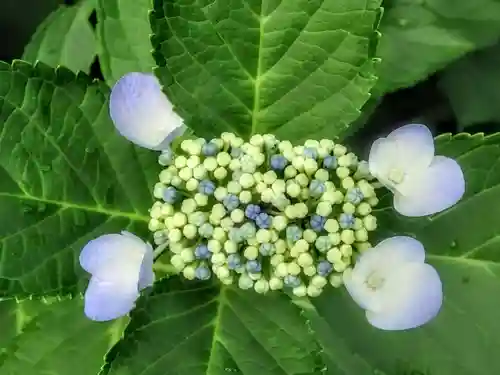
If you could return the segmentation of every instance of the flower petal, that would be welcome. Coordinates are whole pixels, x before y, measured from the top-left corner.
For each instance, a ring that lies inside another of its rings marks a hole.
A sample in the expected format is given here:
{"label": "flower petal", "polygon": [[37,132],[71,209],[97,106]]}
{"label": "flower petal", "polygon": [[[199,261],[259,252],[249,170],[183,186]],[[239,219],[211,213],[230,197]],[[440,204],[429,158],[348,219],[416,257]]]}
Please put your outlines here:
{"label": "flower petal", "polygon": [[365,250],[358,259],[353,270],[353,277],[358,280],[366,280],[372,272],[376,271],[384,275],[399,267],[403,264],[411,262],[424,263],[425,259],[425,250],[423,246],[420,242],[413,238],[405,236],[395,236],[382,241],[373,248]]}
{"label": "flower petal", "polygon": [[379,303],[382,308],[379,312],[367,311],[366,316],[370,324],[380,329],[387,330],[404,330],[418,327],[426,323],[435,317],[438,313],[442,304],[443,294],[441,281],[437,272],[433,267],[427,264],[417,263],[408,263],[406,266],[397,268],[388,276],[380,291],[380,298]]}
{"label": "flower petal", "polygon": [[137,284],[129,283],[125,284],[106,281],[101,280],[96,277],[92,277],[85,293],[85,302],[84,311],[86,316],[90,319],[96,321],[108,321],[118,318],[127,314],[134,308],[135,302],[139,296],[137,288]]}
{"label": "flower petal", "polygon": [[391,170],[396,169],[409,174],[412,174],[425,169],[430,165],[434,156],[434,140],[430,131],[426,126],[418,124],[410,124],[399,128],[390,133],[387,137],[376,140],[372,145],[369,156],[369,168],[372,175],[380,179],[385,184],[384,180],[388,175]]}
{"label": "flower petal", "polygon": [[153,252],[153,248],[148,243],[146,250],[142,263],[139,276],[138,285],[139,290],[142,290],[153,285],[155,279],[155,275],[153,271],[153,263],[154,259]]}
{"label": "flower petal", "polygon": [[402,215],[413,217],[430,215],[444,210],[450,207],[459,201],[465,192],[465,181],[463,173],[459,164],[453,159],[442,156],[436,156],[428,169],[423,173],[411,178],[408,182],[408,187],[401,192],[394,195],[394,208]]}
{"label": "flower petal", "polygon": [[125,75],[116,83],[112,90],[110,98],[110,115],[118,131],[133,143],[146,148],[157,150],[164,148],[171,142],[172,138],[171,134],[175,131],[174,135],[177,136],[185,130],[182,120],[173,110],[173,106],[162,91],[161,86],[157,78],[151,74],[133,72]]}
{"label": "flower petal", "polygon": [[103,280],[109,281],[114,280],[118,282],[135,278],[137,284],[142,263],[148,248],[148,245],[135,235],[127,232],[122,232],[122,234],[107,234],[90,241],[81,251],[79,259],[82,268],[93,275],[98,277]]}
{"label": "flower petal", "polygon": [[359,275],[355,276],[354,272],[348,269],[343,272],[342,276],[344,284],[348,292],[355,302],[362,308],[366,310],[374,306],[374,294],[366,287],[364,279],[359,278]]}

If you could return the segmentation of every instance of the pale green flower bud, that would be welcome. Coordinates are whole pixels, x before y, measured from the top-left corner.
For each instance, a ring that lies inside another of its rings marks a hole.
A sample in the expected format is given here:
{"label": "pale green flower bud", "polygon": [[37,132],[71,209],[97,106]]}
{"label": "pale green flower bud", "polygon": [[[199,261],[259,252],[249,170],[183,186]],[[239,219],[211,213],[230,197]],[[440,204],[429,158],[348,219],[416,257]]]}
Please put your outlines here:
{"label": "pale green flower bud", "polygon": [[174,164],[177,169],[181,169],[185,167],[186,167],[187,162],[187,158],[182,155],[178,156],[177,156],[174,161]]}
{"label": "pale green flower bud", "polygon": [[358,206],[356,210],[359,215],[364,216],[365,216],[371,213],[372,209],[369,203],[365,202],[361,202]]}
{"label": "pale green flower bud", "polygon": [[183,151],[188,152],[189,152],[190,147],[192,142],[194,142],[190,139],[186,139],[188,140],[183,140],[180,145],[180,147]]}
{"label": "pale green flower bud", "polygon": [[249,246],[245,248],[244,253],[244,257],[250,260],[254,260],[257,259],[259,252],[257,248],[258,247],[251,246]]}
{"label": "pale green flower bud", "polygon": [[329,179],[329,173],[327,170],[323,169],[318,169],[314,176],[315,178],[316,179],[320,181],[327,182]]}
{"label": "pale green flower bud", "polygon": [[337,158],[342,156],[347,153],[347,148],[344,146],[340,144],[335,144],[333,148],[333,152],[334,154]]}
{"label": "pale green flower bud", "polygon": [[188,239],[194,239],[197,235],[197,229],[195,225],[191,224],[186,224],[183,228],[183,235]]}
{"label": "pale green flower bud", "polygon": [[168,230],[171,230],[175,228],[173,217],[167,217],[164,222],[165,222],[165,225]]}
{"label": "pale green flower bud", "polygon": [[368,240],[368,233],[366,229],[362,228],[355,231],[355,235],[356,241],[360,242],[364,242]]}
{"label": "pale green flower bud", "polygon": [[304,165],[305,161],[304,157],[300,156],[295,156],[291,161],[293,167],[298,171],[303,171],[304,169]]}
{"label": "pale green flower bud", "polygon": [[327,251],[327,259],[330,263],[334,264],[342,261],[342,255],[341,251],[337,248],[334,247]]}
{"label": "pale green flower bud", "polygon": [[328,139],[323,139],[319,141],[320,146],[325,148],[329,150],[329,151],[333,150],[334,146],[334,142],[332,140]]}
{"label": "pale green flower bud", "polygon": [[326,285],[328,281],[327,281],[326,277],[321,276],[319,275],[315,275],[311,280],[311,285],[313,285],[316,287],[321,289],[322,288]]}
{"label": "pale green flower bud", "polygon": [[208,157],[204,160],[203,165],[207,171],[214,171],[218,166],[217,159],[214,157]]}
{"label": "pale green flower bud", "polygon": [[238,182],[234,181],[230,181],[227,186],[227,191],[232,194],[238,194],[242,191],[242,187]]}
{"label": "pale green flower bud", "polygon": [[267,185],[265,183],[261,182],[260,182],[256,184],[255,189],[257,192],[257,193],[261,194],[267,189]]}
{"label": "pale green flower bud", "polygon": [[328,156],[330,151],[329,149],[322,147],[318,147],[317,152],[318,150],[318,155],[320,158],[324,158]]}
{"label": "pale green flower bud", "polygon": [[222,265],[226,262],[226,258],[225,254],[221,252],[216,252],[218,253],[214,253],[211,257],[211,262],[215,265]]}
{"label": "pale green flower bud", "polygon": [[351,166],[352,160],[349,154],[345,155],[343,155],[339,157],[338,157],[337,161],[339,166],[343,167],[347,167]]}
{"label": "pale green flower bud", "polygon": [[274,200],[275,196],[275,194],[272,189],[268,188],[266,188],[261,194],[261,201],[265,203],[270,203]]}
{"label": "pale green flower bud", "polygon": [[292,162],[297,155],[296,154],[293,150],[294,149],[288,149],[284,151],[283,150],[282,154],[286,160],[287,159],[290,162]]}
{"label": "pale green flower bud", "polygon": [[229,240],[228,240],[224,242],[224,250],[229,254],[235,253],[238,251],[238,247],[237,243]]}
{"label": "pale green flower bud", "polygon": [[273,182],[271,188],[276,194],[283,194],[286,190],[286,184],[284,180],[278,179]]}
{"label": "pale green flower bud", "polygon": [[214,227],[212,238],[213,236],[214,240],[218,241],[221,243],[223,243],[226,239],[226,233],[224,229],[220,227],[216,227],[215,229]]}
{"label": "pale green flower bud", "polygon": [[284,212],[287,218],[290,219],[295,219],[296,217],[295,209],[294,206],[288,206],[287,208],[286,206],[285,212]]}
{"label": "pale green flower bud", "polygon": [[194,280],[195,278],[196,273],[195,272],[195,268],[191,266],[188,266],[184,268],[183,273],[184,278],[185,278],[188,280]]}
{"label": "pale green flower bud", "polygon": [[373,248],[372,247],[371,243],[367,242],[363,242],[361,243],[357,243],[355,244],[358,251],[361,253],[371,248]]}
{"label": "pale green flower bud", "polygon": [[201,207],[206,206],[208,203],[208,196],[205,195],[200,193],[196,193],[194,196],[194,200],[197,205]]}
{"label": "pale green flower bud", "polygon": [[352,246],[347,244],[344,244],[340,246],[340,251],[344,257],[349,257],[351,256],[353,252],[352,250]]}
{"label": "pale green flower bud", "polygon": [[266,172],[263,177],[263,182],[267,184],[268,185],[272,185],[277,179],[278,178],[276,173],[275,172],[271,170]]}
{"label": "pale green flower bud", "polygon": [[247,189],[251,187],[255,184],[255,180],[253,175],[248,173],[243,173],[240,178],[239,180],[239,184],[245,189]]}
{"label": "pale green flower bud", "polygon": [[301,188],[297,183],[291,182],[288,185],[287,183],[286,191],[287,193],[290,197],[295,198],[299,196],[301,191]]}
{"label": "pale green flower bud", "polygon": [[226,188],[222,187],[217,187],[214,192],[214,196],[216,200],[221,201],[228,195],[228,192]]}
{"label": "pale green flower bud", "polygon": [[245,218],[244,213],[241,209],[236,209],[232,211],[230,215],[231,219],[234,223],[241,223],[243,222]]}
{"label": "pale green flower bud", "polygon": [[222,167],[219,167],[215,169],[213,173],[216,180],[222,180],[226,178],[228,174],[227,170],[226,169]]}
{"label": "pale green flower bud", "polygon": [[161,213],[161,206],[154,206],[150,211],[150,217],[153,219],[158,219],[162,216]]}
{"label": "pale green flower bud", "polygon": [[306,286],[302,285],[301,286],[295,287],[292,291],[295,296],[300,297],[305,297],[307,294],[307,290]]}
{"label": "pale green flower bud", "polygon": [[250,139],[250,144],[256,147],[262,147],[264,143],[264,139],[261,135],[257,134],[254,134]]}
{"label": "pale green flower bud", "polygon": [[337,200],[337,195],[335,191],[327,191],[320,197],[321,201],[330,203],[331,204],[335,204]]}
{"label": "pale green flower bud", "polygon": [[221,252],[222,248],[222,247],[221,243],[218,240],[212,239],[207,242],[207,246],[208,250],[214,254],[217,253]]}
{"label": "pale green flower bud", "polygon": [[295,178],[295,181],[302,187],[307,187],[309,184],[309,179],[306,174],[300,173],[302,174],[298,174]]}
{"label": "pale green flower bud", "polygon": [[193,170],[193,177],[198,180],[202,180],[206,177],[207,173],[207,171],[204,165],[197,165]]}
{"label": "pale green flower bud", "polygon": [[276,254],[272,256],[270,261],[271,265],[275,266],[275,267],[284,262],[285,258],[282,254]]}
{"label": "pale green flower bud", "polygon": [[193,249],[185,248],[180,252],[180,256],[184,262],[189,263],[193,261],[194,259],[194,254],[192,250]]}
{"label": "pale green flower bud", "polygon": [[269,290],[269,284],[267,280],[261,279],[255,282],[257,283],[254,284],[254,288],[256,292],[260,294],[264,294],[268,292]]}
{"label": "pale green flower bud", "polygon": [[193,169],[200,164],[200,160],[199,156],[195,155],[191,155],[187,160],[186,164],[187,168]]}
{"label": "pale green flower bud", "polygon": [[337,288],[341,286],[342,286],[343,282],[342,275],[340,274],[332,274],[331,276],[330,274],[329,280],[330,284],[334,287]]}
{"label": "pale green flower bud", "polygon": [[321,294],[322,290],[321,289],[316,287],[313,285],[309,285],[307,288],[307,295],[310,297],[317,297]]}
{"label": "pale green flower bud", "polygon": [[351,177],[347,177],[343,179],[341,184],[344,189],[348,190],[354,187],[355,186],[355,182]]}
{"label": "pale green flower bud", "polygon": [[[184,200],[181,205],[181,211],[185,214],[189,214],[195,211],[197,207],[197,203],[196,203],[195,199],[189,198],[185,200]],[[186,220],[187,222],[187,217]]]}
{"label": "pale green flower bud", "polygon": [[301,253],[297,259],[297,261],[298,265],[304,268],[307,267],[311,266],[313,264],[313,260],[312,256],[308,253]]}
{"label": "pale green flower bud", "polygon": [[159,175],[159,179],[161,183],[166,184],[170,184],[171,181],[173,176],[171,172],[167,170],[162,170]]}
{"label": "pale green flower bud", "polygon": [[225,206],[219,203],[217,203],[212,207],[212,211],[211,215],[215,218],[221,219],[226,215],[226,211]]}
{"label": "pale green flower bud", "polygon": [[235,171],[241,168],[241,164],[239,160],[237,159],[232,159],[228,167],[231,171]]}
{"label": "pale green flower bud", "polygon": [[332,205],[328,202],[319,202],[316,208],[316,213],[324,217],[328,217],[332,212]]}
{"label": "pale green flower bud", "polygon": [[330,233],[328,236],[332,244],[333,245],[337,245],[341,242],[340,233]]}
{"label": "pale green flower bud", "polygon": [[175,227],[179,228],[184,226],[187,222],[187,218],[185,214],[180,212],[176,212],[173,216],[173,222]]}
{"label": "pale green flower bud", "polygon": [[320,146],[320,142],[316,140],[309,139],[305,141],[304,144],[305,147],[314,148],[318,148]]}
{"label": "pale green flower bud", "polygon": [[259,229],[256,234],[256,238],[257,242],[261,243],[265,243],[270,242],[271,238],[271,232],[265,229]]}
{"label": "pale green flower bud", "polygon": [[250,191],[244,190],[239,195],[239,199],[241,203],[246,204],[250,203],[252,200],[252,194]]}
{"label": "pale green flower bud", "polygon": [[301,202],[294,205],[294,208],[296,213],[296,217],[299,218],[304,218],[307,216],[308,212],[308,208],[306,204]]}
{"label": "pale green flower bud", "polygon": [[165,217],[168,216],[173,216],[174,212],[174,208],[172,205],[165,203],[161,205],[161,215]]}
{"label": "pale green flower bud", "polygon": [[231,218],[227,217],[220,220],[220,225],[223,229],[227,231],[234,226],[234,223]]}
{"label": "pale green flower bud", "polygon": [[284,152],[286,150],[292,150],[293,148],[293,146],[291,142],[289,141],[280,141],[278,145],[278,149],[282,152]]}
{"label": "pale green flower bud", "polygon": [[283,281],[280,279],[276,277],[272,277],[269,281],[269,286],[271,290],[281,290],[283,287]]}
{"label": "pale green flower bud", "polygon": [[335,219],[327,219],[325,223],[324,228],[328,233],[334,233],[339,231],[340,227],[338,221]]}
{"label": "pale green flower bud", "polygon": [[309,243],[314,243],[317,237],[317,236],[316,232],[310,229],[306,229],[303,233],[303,238]]}
{"label": "pale green flower bud", "polygon": [[301,268],[297,263],[292,261],[287,264],[287,270],[290,275],[299,275],[301,272]]}
{"label": "pale green flower bud", "polygon": [[377,227],[377,220],[375,216],[371,215],[368,215],[363,218],[363,222],[364,226],[367,231],[374,231]]}
{"label": "pale green flower bud", "polygon": [[346,244],[350,245],[354,243],[355,241],[355,235],[353,230],[348,229],[341,231],[341,241]]}
{"label": "pale green flower bud", "polygon": [[174,268],[178,271],[182,271],[184,269],[185,265],[185,263],[181,256],[176,254],[171,257],[170,262]]}
{"label": "pale green flower bud", "polygon": [[229,146],[236,136],[232,133],[227,132],[223,132],[221,135],[221,138],[225,144]]}
{"label": "pale green flower bud", "polygon": [[186,183],[186,190],[192,192],[197,190],[199,183],[195,178],[190,178]]}
{"label": "pale green flower bud", "polygon": [[226,152],[221,152],[217,154],[216,159],[219,166],[224,167],[228,166],[232,159],[230,155]]}
{"label": "pale green flower bud", "polygon": [[375,207],[379,202],[378,198],[374,197],[372,197],[368,199],[368,204],[369,202],[370,206]]}
{"label": "pale green flower bud", "polygon": [[286,263],[281,263],[277,265],[275,271],[276,276],[283,278],[284,277],[288,275],[288,267]]}
{"label": "pale green flower bud", "polygon": [[348,266],[347,264],[342,261],[338,261],[333,265],[333,269],[338,272],[343,272]]}
{"label": "pale green flower bud", "polygon": [[348,214],[354,214],[356,210],[356,206],[349,202],[347,202],[342,206],[343,212],[347,213]]}
{"label": "pale green flower bud", "polygon": [[285,241],[281,239],[279,239],[275,242],[274,246],[275,245],[276,254],[284,254],[287,250],[287,246]]}
{"label": "pale green flower bud", "polygon": [[221,224],[221,218],[212,214],[209,217],[209,221],[213,226],[217,226]]}
{"label": "pale green flower bud", "polygon": [[[297,174],[298,173],[296,168],[290,165],[286,167],[285,166],[284,174],[285,178],[290,179],[296,176]],[[286,156],[285,157],[286,159]]]}
{"label": "pale green flower bud", "polygon": [[240,289],[244,289],[244,290],[252,288],[254,284],[254,282],[250,277],[248,274],[242,274],[239,279],[238,281],[238,285]]}
{"label": "pale green flower bud", "polygon": [[311,277],[315,275],[316,273],[316,268],[312,265],[307,267],[306,266],[303,270],[303,273],[307,276]]}
{"label": "pale green flower bud", "polygon": [[216,275],[221,281],[224,280],[228,279],[231,275],[229,269],[226,267],[228,266],[221,266],[217,269],[216,274]]}
{"label": "pale green flower bud", "polygon": [[314,174],[318,169],[318,165],[316,161],[316,160],[309,158],[305,160],[304,165],[304,169],[307,174],[310,175]]}
{"label": "pale green flower bud", "polygon": [[175,176],[172,178],[171,185],[175,187],[180,187],[182,185],[183,181],[180,177],[176,176]]}
{"label": "pale green flower bud", "polygon": [[350,170],[346,167],[339,167],[336,169],[336,173],[338,177],[342,180],[350,175]]}

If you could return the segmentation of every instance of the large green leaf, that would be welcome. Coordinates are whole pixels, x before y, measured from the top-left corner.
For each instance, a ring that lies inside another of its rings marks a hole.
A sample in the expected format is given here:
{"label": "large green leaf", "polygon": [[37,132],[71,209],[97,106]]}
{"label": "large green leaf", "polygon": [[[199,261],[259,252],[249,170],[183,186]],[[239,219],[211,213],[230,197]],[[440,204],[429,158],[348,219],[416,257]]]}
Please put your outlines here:
{"label": "large green leaf", "polygon": [[0,229],[0,296],[20,296],[33,294],[64,293],[75,291],[82,272],[78,264],[78,252],[88,240],[104,233],[120,231],[124,229],[144,233],[148,215],[147,211],[152,201],[151,190],[156,178],[155,153],[138,150],[115,132],[107,111],[108,88],[104,84],[93,82],[82,74],[76,76],[67,69],[54,70],[40,63],[34,67],[24,62],[17,62],[12,66],[0,62],[0,215],[3,219]]}
{"label": "large green leaf", "polygon": [[[0,357],[0,373],[7,375],[37,375],[41,374],[62,375],[93,375],[98,373],[102,366],[104,357],[110,347],[116,343],[122,334],[127,319],[120,319],[110,323],[96,323],[89,320],[83,315],[83,306],[82,299],[78,297],[72,300],[52,301],[45,302],[39,301],[25,301],[18,303],[14,301],[6,301],[0,302],[0,327],[7,328],[1,334],[2,350]],[[7,341],[4,337],[5,333],[9,336]]]}
{"label": "large green leaf", "polygon": [[379,72],[379,79],[375,91],[379,94],[410,86],[426,78],[449,63],[471,51],[495,43],[500,35],[500,0],[477,0],[473,1],[435,0],[418,1],[412,0],[391,0],[388,5],[381,22],[381,30],[382,36],[378,50],[378,54],[382,60]]}
{"label": "large green leaf", "polygon": [[154,62],[151,53],[152,48],[150,40],[151,29],[148,20],[148,13],[152,4],[152,0],[98,0],[97,13],[97,33],[99,40],[99,59],[102,72],[108,84],[112,85],[123,75],[130,72],[152,72]]}
{"label": "large green leaf", "polygon": [[226,375],[230,374],[267,375],[309,375],[319,371],[322,367],[317,345],[312,338],[298,308],[292,304],[284,294],[279,293],[264,296],[230,287],[217,287],[202,283],[183,282],[178,277],[156,283],[151,294],[142,298],[131,316],[131,322],[126,330],[124,339],[107,355],[109,363],[104,373],[112,375],[162,375],[166,374],[187,375]]}
{"label": "large green leaf", "polygon": [[380,11],[380,0],[299,0],[293,1],[271,0],[155,0],[151,19],[156,62],[161,67],[157,71],[167,93],[188,125],[201,135],[209,137],[224,131],[232,131],[246,138],[253,133],[273,132],[283,139],[299,140],[322,137],[334,138],[342,135],[351,122],[358,117],[360,108],[368,100],[370,90],[376,81],[373,72],[373,56],[377,38],[376,31]]}
{"label": "large green leaf", "polygon": [[448,134],[437,138],[437,153],[456,158],[464,170],[467,182],[467,194],[460,203],[444,212],[427,218],[410,219],[399,216],[392,209],[390,196],[385,197],[383,207],[378,210],[382,237],[406,234],[411,235],[422,241],[428,253],[428,259],[438,270],[443,281],[445,298],[442,310],[438,317],[426,326],[405,332],[386,332],[375,329],[367,323],[363,312],[345,292],[327,291],[320,297],[312,301],[313,305],[301,302],[305,313],[323,348],[327,363],[345,365],[343,372],[334,372],[330,374],[364,374],[379,373],[389,375],[420,374],[459,375],[500,374],[500,360],[497,349],[500,345],[500,326],[497,321],[500,308],[500,228],[497,221],[500,216],[500,133],[487,138],[481,135],[471,136],[462,134],[451,138]]}
{"label": "large green leaf", "polygon": [[61,5],[58,9],[49,15],[37,29],[30,42],[26,47],[23,55],[23,59],[33,63],[39,60],[53,67],[63,66],[76,72],[81,71],[88,73],[91,65],[96,55],[96,41],[94,33],[88,19],[95,6],[95,0],[83,0],[78,5],[70,6]]}
{"label": "large green leaf", "polygon": [[439,82],[441,87],[448,97],[455,113],[461,129],[475,124],[493,121],[500,122],[500,88],[498,82],[500,82],[500,44],[477,52],[469,55],[452,65],[444,71]]}

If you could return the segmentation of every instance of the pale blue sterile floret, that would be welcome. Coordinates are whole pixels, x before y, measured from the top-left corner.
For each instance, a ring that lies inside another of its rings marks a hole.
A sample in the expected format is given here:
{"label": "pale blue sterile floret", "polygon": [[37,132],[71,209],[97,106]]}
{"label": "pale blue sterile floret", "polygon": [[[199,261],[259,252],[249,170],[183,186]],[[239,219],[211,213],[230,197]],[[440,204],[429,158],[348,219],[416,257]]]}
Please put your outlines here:
{"label": "pale blue sterile floret", "polygon": [[198,187],[198,191],[202,194],[208,195],[212,195],[214,192],[216,188],[215,184],[212,181],[208,180],[203,180],[199,183]]}
{"label": "pale blue sterile floret", "polygon": [[255,221],[257,226],[262,229],[266,229],[270,227],[271,225],[271,218],[267,213],[263,212],[261,212],[256,216]]}
{"label": "pale blue sterile floret", "polygon": [[245,216],[246,216],[250,219],[255,220],[257,216],[261,211],[261,210],[260,206],[254,204],[250,204],[246,207],[245,212]]}
{"label": "pale blue sterile floret", "polygon": [[333,265],[329,262],[325,260],[324,260],[320,262],[317,267],[317,271],[318,275],[322,276],[326,276],[332,271],[333,267]]}
{"label": "pale blue sterile floret", "polygon": [[133,308],[141,290],[152,285],[155,277],[152,269],[153,263],[153,250],[150,245],[131,233],[124,231],[119,234],[106,234],[88,242],[82,250],[79,259],[81,267],[92,275],[87,289],[85,293],[85,301],[84,311],[87,317],[96,321],[109,321],[128,314]]}
{"label": "pale blue sterile floret", "polygon": [[316,148],[312,147],[305,147],[303,153],[304,157],[310,158],[317,159],[318,155],[318,152]]}
{"label": "pale blue sterile floret", "polygon": [[163,197],[164,201],[171,204],[175,203],[175,200],[176,202],[178,196],[177,191],[174,187],[169,187],[165,189],[164,188]]}
{"label": "pale blue sterile floret", "polygon": [[200,236],[207,238],[208,238],[212,237],[214,229],[212,225],[208,223],[205,223],[200,226],[199,231]]}
{"label": "pale blue sterile floret", "polygon": [[208,142],[202,146],[202,154],[205,156],[212,156],[216,155],[218,151],[218,147],[215,143],[211,142]]}
{"label": "pale blue sterile floret", "polygon": [[339,218],[339,224],[342,229],[346,229],[351,228],[354,226],[355,222],[355,217],[351,214],[346,213],[342,213]]}
{"label": "pale blue sterile floret", "polygon": [[310,224],[312,229],[317,232],[321,232],[323,230],[327,219],[325,217],[318,215],[314,215],[311,217]]}
{"label": "pale blue sterile floret", "polygon": [[236,195],[232,194],[230,194],[223,198],[223,204],[227,209],[228,211],[232,211],[237,208],[238,208],[240,203],[239,199]]}
{"label": "pale blue sterile floret", "polygon": [[364,196],[360,188],[356,187],[356,188],[349,189],[346,196],[348,201],[354,204],[359,204],[364,198]]}
{"label": "pale blue sterile floret", "polygon": [[200,280],[208,280],[211,276],[211,271],[205,266],[200,266],[195,269],[195,277]]}
{"label": "pale blue sterile floret", "polygon": [[275,249],[275,247],[273,244],[269,243],[262,243],[259,248],[259,252],[264,256],[269,256],[273,254]]}
{"label": "pale blue sterile floret", "polygon": [[321,181],[317,180],[312,180],[309,187],[310,190],[310,194],[315,197],[321,196],[325,191],[326,189],[325,183]]}
{"label": "pale blue sterile floret", "polygon": [[273,170],[277,170],[279,171],[285,169],[288,163],[285,157],[281,155],[273,155],[272,157],[271,155],[270,163],[271,167]]}
{"label": "pale blue sterile floret", "polygon": [[294,242],[298,241],[302,236],[302,231],[299,227],[295,225],[292,225],[286,228],[286,236],[289,241]]}
{"label": "pale blue sterile floret", "polygon": [[257,273],[261,272],[262,268],[262,266],[260,262],[256,260],[249,260],[246,264],[246,268],[249,273]]}
{"label": "pale blue sterile floret", "polygon": [[198,245],[195,250],[195,257],[198,259],[209,259],[211,256],[212,255],[207,246],[208,245],[202,244],[200,245]]}
{"label": "pale blue sterile floret", "polygon": [[323,167],[327,169],[332,169],[336,168],[338,164],[337,159],[335,156],[327,156],[323,161]]}
{"label": "pale blue sterile floret", "polygon": [[299,278],[296,276],[292,275],[288,275],[284,277],[283,282],[285,286],[293,288],[300,286],[301,282]]}
{"label": "pale blue sterile floret", "polygon": [[230,270],[234,270],[241,267],[241,256],[238,254],[230,254],[227,259],[227,263],[228,267]]}

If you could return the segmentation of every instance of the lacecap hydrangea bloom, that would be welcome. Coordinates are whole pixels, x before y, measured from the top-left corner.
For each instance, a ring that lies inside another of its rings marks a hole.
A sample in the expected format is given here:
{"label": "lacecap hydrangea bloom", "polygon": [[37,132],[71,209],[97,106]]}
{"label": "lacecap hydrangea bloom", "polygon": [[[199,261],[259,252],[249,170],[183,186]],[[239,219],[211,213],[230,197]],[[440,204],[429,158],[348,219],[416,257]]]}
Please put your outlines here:
{"label": "lacecap hydrangea bloom", "polygon": [[[434,141],[426,126],[413,124],[401,128],[373,143],[368,162],[360,161],[342,145],[326,140],[310,140],[299,146],[277,139],[272,135],[254,135],[248,143],[230,132],[213,139],[185,139],[174,153],[169,146],[173,139],[184,133],[185,126],[162,91],[158,81],[152,74],[130,73],[119,80],[113,89],[110,102],[110,115],[119,133],[139,146],[162,151],[158,161],[163,168],[154,190],[156,200],[151,209],[149,227],[153,234],[157,254],[166,251],[171,263],[185,278],[204,280],[215,278],[223,283],[265,294],[274,290],[288,289],[298,296],[317,297],[328,284],[338,288],[343,282],[356,303],[365,310],[368,321],[380,329],[399,330],[417,327],[432,319],[439,311],[442,301],[442,285],[436,270],[426,263],[423,246],[416,240],[406,237],[393,237],[371,247],[368,236],[378,225],[372,208],[378,203],[374,187],[379,181],[393,192],[395,209],[405,216],[424,216],[444,210],[458,201],[465,190],[463,174],[457,163],[451,159],[434,155]],[[85,296],[85,312],[92,320],[109,320],[124,315],[132,309],[140,291],[153,283],[153,248],[135,236],[124,232],[99,237],[84,248],[80,257],[81,266],[93,275]]]}
{"label": "lacecap hydrangea bloom", "polygon": [[272,134],[253,135],[248,143],[231,133],[223,133],[221,137],[210,140],[200,139],[184,139],[175,154],[169,149],[163,151],[158,160],[164,168],[154,189],[156,201],[151,209],[149,228],[154,234],[154,242],[158,247],[167,244],[171,255],[170,262],[185,278],[205,280],[215,276],[224,284],[234,284],[243,289],[253,289],[259,293],[288,288],[297,296],[317,297],[328,284],[338,287],[342,281],[342,273],[353,264],[353,255],[371,246],[368,241],[369,233],[376,229],[376,220],[371,211],[378,201],[365,164],[358,161],[357,157],[344,146],[325,139],[320,141],[310,140],[301,146],[293,146],[289,141],[278,141]]}

